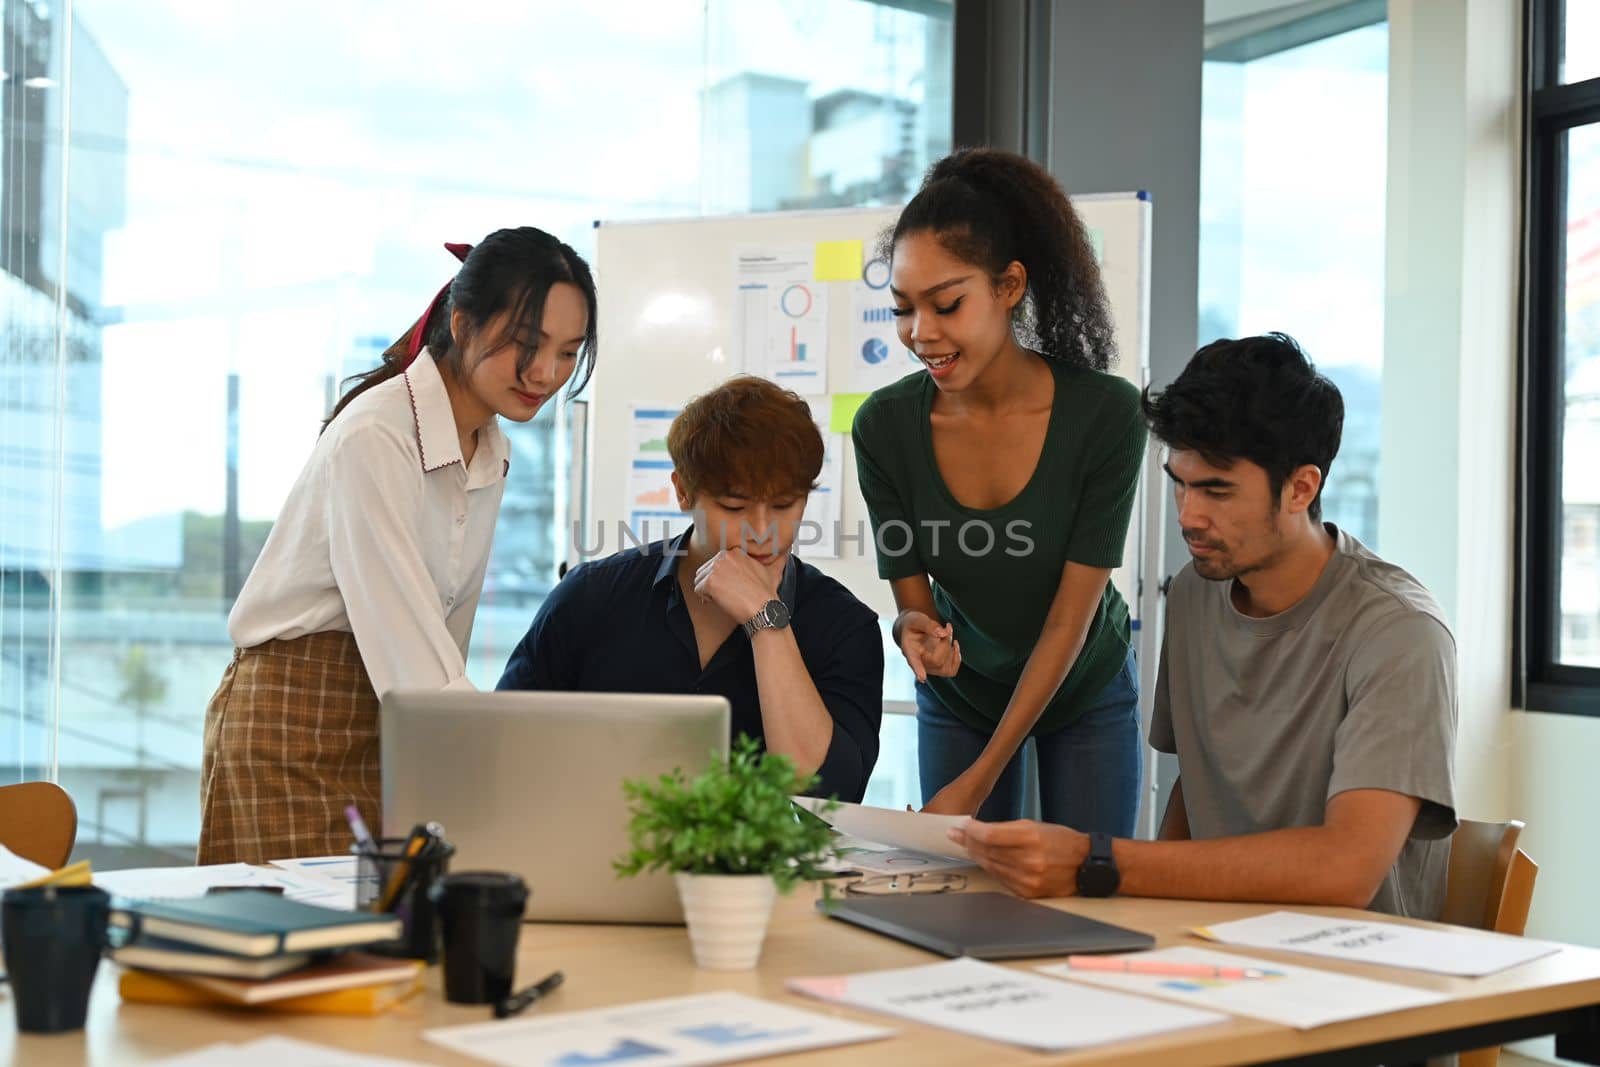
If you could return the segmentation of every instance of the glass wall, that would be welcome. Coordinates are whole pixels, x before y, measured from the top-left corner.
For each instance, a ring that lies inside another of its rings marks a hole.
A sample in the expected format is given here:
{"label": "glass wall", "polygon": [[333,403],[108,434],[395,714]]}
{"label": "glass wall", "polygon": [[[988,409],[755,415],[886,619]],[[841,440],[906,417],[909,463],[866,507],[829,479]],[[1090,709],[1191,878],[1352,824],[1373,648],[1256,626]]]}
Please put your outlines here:
{"label": "glass wall", "polygon": [[[137,862],[190,861],[198,824],[198,772],[204,707],[230,654],[225,617],[344,377],[372,366],[452,270],[441,241],[472,240],[501,225],[538,224],[590,254],[594,220],[901,202],[929,161],[950,149],[949,5],[770,0],[471,3],[448,8],[418,2],[243,5],[0,0],[4,16],[0,280],[5,317],[0,412],[0,782],[56,775],[80,804],[80,840]],[[565,557],[568,409],[512,429],[515,459],[473,644],[472,679],[491,687]],[[887,739],[881,796],[903,793]]]}
{"label": "glass wall", "polygon": [[1199,343],[1278,330],[1294,335],[1317,364],[1341,389],[1347,407],[1343,443],[1323,495],[1324,517],[1376,548],[1382,354],[1383,350],[1388,26],[1380,21],[1279,51],[1233,46],[1229,52],[1253,58],[1207,60],[1203,66],[1199,326]]}

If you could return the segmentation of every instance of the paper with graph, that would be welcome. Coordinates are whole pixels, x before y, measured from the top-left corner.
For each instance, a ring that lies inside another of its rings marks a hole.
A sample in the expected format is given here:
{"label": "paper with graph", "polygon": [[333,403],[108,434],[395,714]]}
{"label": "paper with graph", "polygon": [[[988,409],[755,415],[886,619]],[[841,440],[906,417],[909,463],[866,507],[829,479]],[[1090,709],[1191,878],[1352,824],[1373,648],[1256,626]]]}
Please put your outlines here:
{"label": "paper with graph", "polygon": [[583,1067],[639,1061],[654,1067],[689,1067],[759,1058],[890,1037],[893,1030],[807,1011],[732,992],[713,992],[578,1011],[563,1011],[552,1001],[544,1015],[432,1029],[422,1035],[430,1042],[471,1057],[507,1067]]}
{"label": "paper with graph", "polygon": [[584,531],[585,537],[598,536],[607,553],[637,543],[647,543],[673,536],[688,526],[693,519],[679,509],[671,478],[673,467],[667,445],[669,427],[681,409],[670,405],[634,405],[631,410],[629,479],[626,489],[628,500],[625,512],[629,541],[621,531]]}
{"label": "paper with graph", "polygon": [[789,990],[846,1006],[880,1012],[982,1038],[1048,1051],[1062,1051],[1137,1039],[1226,1021],[1226,1015],[1057,981],[1027,972],[965,957],[931,965],[846,975],[788,979]]}
{"label": "paper with graph", "polygon": [[749,244],[738,247],[735,256],[734,344],[744,370],[768,378],[801,395],[826,394],[828,366],[828,285],[815,279],[815,245],[769,245]]}
{"label": "paper with graph", "polygon": [[882,284],[874,288],[873,280],[863,279],[850,285],[850,333],[843,382],[835,386],[835,391],[845,393],[867,393],[894,383],[904,376],[922,370],[922,364],[901,341],[898,332],[898,321],[893,313],[896,305],[888,291],[887,268],[886,264],[881,271]]}
{"label": "paper with graph", "polygon": [[1146,995],[1304,1029],[1442,1002],[1448,998],[1440,994],[1402,985],[1186,946],[1139,953],[1131,958],[1146,964],[1166,963],[1221,968],[1242,968],[1258,972],[1260,977],[1224,978],[1076,970],[1063,963],[1038,967],[1041,973],[1123,992]]}

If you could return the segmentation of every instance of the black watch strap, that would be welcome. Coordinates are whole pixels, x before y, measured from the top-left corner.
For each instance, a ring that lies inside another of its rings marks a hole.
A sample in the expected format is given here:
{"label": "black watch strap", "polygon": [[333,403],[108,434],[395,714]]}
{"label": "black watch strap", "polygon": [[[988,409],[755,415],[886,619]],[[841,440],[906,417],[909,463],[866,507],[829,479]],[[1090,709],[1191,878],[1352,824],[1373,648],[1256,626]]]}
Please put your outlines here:
{"label": "black watch strap", "polygon": [[1114,894],[1120,886],[1120,873],[1115,862],[1112,835],[1100,832],[1088,834],[1089,842],[1088,853],[1078,870],[1077,887],[1080,895],[1088,897],[1106,897]]}

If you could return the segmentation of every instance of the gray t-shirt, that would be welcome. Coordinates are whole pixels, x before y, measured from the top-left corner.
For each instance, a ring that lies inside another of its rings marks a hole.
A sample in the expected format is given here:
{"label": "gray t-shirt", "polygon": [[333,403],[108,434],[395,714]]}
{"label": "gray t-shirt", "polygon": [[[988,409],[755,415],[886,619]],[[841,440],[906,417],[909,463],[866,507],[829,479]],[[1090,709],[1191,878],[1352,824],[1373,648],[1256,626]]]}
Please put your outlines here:
{"label": "gray t-shirt", "polygon": [[1453,758],[1457,716],[1455,645],[1437,602],[1418,581],[1330,524],[1338,546],[1316,584],[1303,601],[1269,619],[1244,616],[1231,604],[1231,582],[1207,581],[1187,565],[1171,583],[1150,738],[1153,748],[1177,755],[1187,820],[1195,840],[1322,824],[1328,799],[1348,789],[1383,789],[1419,798],[1423,802],[1408,839],[1370,907],[1377,911],[1416,918],[1437,919],[1444,903],[1450,834],[1454,833]]}

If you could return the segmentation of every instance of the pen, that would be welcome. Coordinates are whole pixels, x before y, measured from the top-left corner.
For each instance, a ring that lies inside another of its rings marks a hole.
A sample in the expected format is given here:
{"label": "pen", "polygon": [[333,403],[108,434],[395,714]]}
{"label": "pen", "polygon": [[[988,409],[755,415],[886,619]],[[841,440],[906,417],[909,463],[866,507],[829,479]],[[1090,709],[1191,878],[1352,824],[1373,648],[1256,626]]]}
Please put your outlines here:
{"label": "pen", "polygon": [[1278,972],[1254,968],[1232,967],[1141,959],[1134,957],[1113,957],[1074,955],[1067,958],[1067,967],[1076,970],[1126,973],[1164,976],[1229,979],[1257,979],[1280,976]]}
{"label": "pen", "polygon": [[359,808],[354,804],[350,804],[344,810],[357,846],[362,853],[373,854],[377,852],[376,844],[360,813]]}
{"label": "pen", "polygon": [[494,1018],[505,1018],[518,1013],[561,985],[564,979],[563,973],[557,970],[532,986],[497,1002],[494,1007]]}
{"label": "pen", "polygon": [[281,895],[285,894],[285,888],[280,885],[217,885],[209,886],[206,890],[206,895],[213,895],[234,892],[261,892],[270,894]]}

